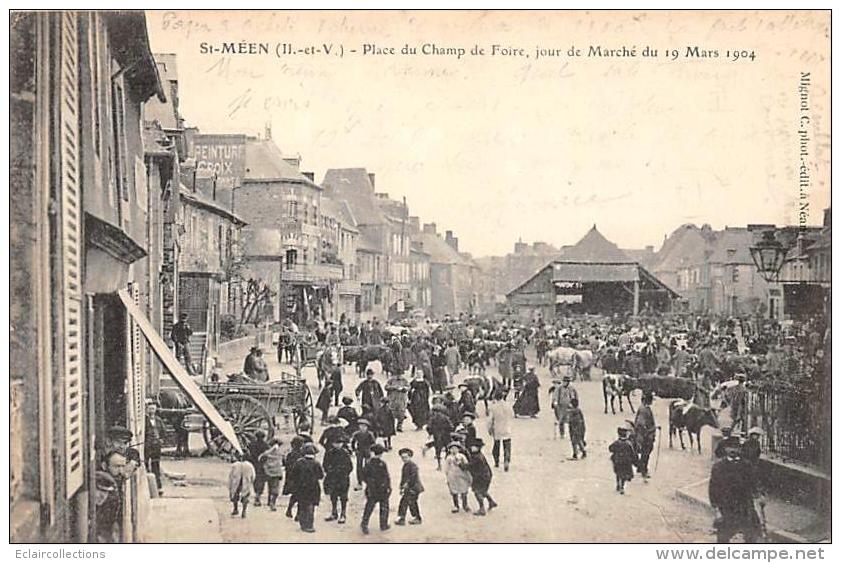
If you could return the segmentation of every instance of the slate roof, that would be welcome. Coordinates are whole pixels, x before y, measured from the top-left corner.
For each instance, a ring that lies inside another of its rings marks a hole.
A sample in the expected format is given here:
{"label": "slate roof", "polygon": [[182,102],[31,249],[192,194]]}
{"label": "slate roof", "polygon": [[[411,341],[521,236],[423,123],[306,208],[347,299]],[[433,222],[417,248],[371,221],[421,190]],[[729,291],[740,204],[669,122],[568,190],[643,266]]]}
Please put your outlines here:
{"label": "slate roof", "polygon": [[673,272],[682,268],[701,265],[705,262],[707,254],[715,248],[713,236],[706,236],[695,225],[687,224],[676,229],[664,244],[659,254],[661,259],[653,269],[657,271]]}
{"label": "slate roof", "polygon": [[352,213],[349,208],[346,201],[342,200],[338,200],[328,197],[321,197],[321,210],[322,214],[328,215],[337,219],[345,229],[355,232],[359,232],[357,228],[355,220]]}
{"label": "slate roof", "polygon": [[423,244],[423,251],[429,254],[431,263],[438,264],[471,265],[472,261],[466,258],[447,244],[441,237],[436,234],[426,233],[421,232],[413,235],[413,239]]}
{"label": "slate roof", "polygon": [[719,232],[719,236],[714,248],[713,252],[709,259],[710,263],[727,264],[747,264],[749,265],[754,263],[750,254],[750,248],[755,242],[755,238],[754,233],[745,228],[733,228],[729,227]]}
{"label": "slate roof", "polygon": [[559,261],[570,262],[578,262],[597,263],[601,262],[612,263],[634,263],[634,261],[624,253],[613,243],[607,240],[597,229],[595,224],[586,235],[573,246],[562,250],[558,258]]}
{"label": "slate roof", "polygon": [[328,169],[322,183],[332,198],[346,201],[358,225],[373,225],[384,224],[388,221],[386,217],[376,204],[376,199],[373,186],[365,168],[345,168],[341,169]]}
{"label": "slate roof", "polygon": [[246,139],[246,171],[244,180],[255,182],[285,181],[304,184],[317,189],[322,188],[304,176],[296,167],[285,161],[281,151],[271,139],[261,139],[250,137]]}
{"label": "slate roof", "polygon": [[622,263],[616,264],[607,264],[556,262],[552,264],[552,281],[579,282],[631,282],[639,280],[638,265]]}

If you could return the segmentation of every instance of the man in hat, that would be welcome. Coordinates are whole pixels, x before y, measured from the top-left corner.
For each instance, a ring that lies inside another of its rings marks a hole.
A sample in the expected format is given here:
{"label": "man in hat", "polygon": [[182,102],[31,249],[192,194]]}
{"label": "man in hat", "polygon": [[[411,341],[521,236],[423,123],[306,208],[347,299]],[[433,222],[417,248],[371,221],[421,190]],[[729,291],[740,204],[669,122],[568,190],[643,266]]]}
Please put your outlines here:
{"label": "man in hat", "polygon": [[182,312],[179,316],[179,321],[173,325],[170,333],[170,337],[175,346],[175,351],[177,359],[183,363],[189,375],[195,375],[190,349],[190,339],[193,333],[188,321],[188,314]]}
{"label": "man in hat", "polygon": [[639,472],[646,480],[650,477],[648,467],[649,459],[655,443],[657,427],[651,406],[653,402],[653,393],[649,391],[643,392],[642,404],[638,409],[634,421],[634,433],[639,459],[637,466]]}
{"label": "man in hat", "polygon": [[724,401],[729,408],[732,422],[732,428],[738,428],[740,424],[744,422],[744,415],[746,408],[747,394],[747,390],[745,386],[746,375],[743,371],[735,374],[737,384],[729,388],[725,393]]}
{"label": "man in hat", "polygon": [[355,409],[351,406],[353,402],[353,398],[346,396],[342,398],[342,405],[337,412],[336,417],[343,420],[347,423],[345,430],[346,435],[351,436],[358,428],[357,423],[359,416]]}
{"label": "man in hat", "polygon": [[360,418],[357,422],[359,429],[351,436],[351,449],[356,455],[356,462],[357,484],[354,490],[361,490],[363,481],[364,470],[370,456],[371,448],[376,444],[376,437],[370,429],[370,422],[364,418]]}
{"label": "man in hat", "polygon": [[391,492],[391,483],[388,468],[382,458],[385,448],[380,444],[374,444],[370,449],[372,456],[363,469],[363,480],[366,486],[365,492],[366,500],[361,523],[361,531],[367,535],[369,531],[368,525],[375,506],[379,505],[379,523],[381,531],[387,531],[390,527],[388,523],[389,513],[389,499]]}
{"label": "man in hat", "polygon": [[760,521],[754,506],[756,490],[752,472],[742,457],[740,448],[731,444],[724,448],[724,457],[716,462],[712,468],[709,483],[709,500],[716,513],[714,524],[718,543],[728,543],[735,534],[741,532],[746,543],[755,543],[761,532]]}
{"label": "man in hat", "polygon": [[505,391],[499,388],[492,396],[492,402],[489,409],[487,425],[488,432],[494,442],[492,451],[495,467],[499,467],[500,459],[500,449],[503,449],[504,459],[504,471],[508,472],[511,460],[511,440],[512,438],[511,429],[514,413],[510,404],[505,401]]}
{"label": "man in hat", "polygon": [[265,471],[262,463],[259,457],[270,448],[266,440],[266,433],[262,430],[257,430],[254,435],[254,440],[247,445],[247,458],[251,463],[255,471],[254,486],[254,498],[253,505],[257,507],[262,505],[261,498],[267,481]]}
{"label": "man in hat", "polygon": [[474,413],[476,409],[476,400],[470,386],[463,382],[458,385],[460,391],[459,406],[460,413]]}
{"label": "man in hat", "polygon": [[374,379],[374,369],[368,368],[365,373],[365,378],[357,387],[354,394],[359,398],[363,409],[374,409],[381,403],[385,396],[383,389],[380,383]]}
{"label": "man in hat", "polygon": [[294,483],[295,494],[298,504],[298,519],[301,530],[308,533],[314,533],[314,510],[319,503],[322,491],[320,481],[324,476],[324,472],[320,463],[314,459],[318,450],[313,443],[306,443],[301,448],[302,458],[295,462],[290,478]]}
{"label": "man in hat", "polygon": [[[434,446],[437,465],[437,469],[441,471],[441,456],[444,452],[449,441],[450,435],[453,430],[453,425],[451,420],[448,415],[446,408],[441,401],[433,401],[433,405],[431,409],[429,419],[426,427],[428,434],[432,437],[431,445]],[[428,443],[424,450],[424,454],[429,445]]]}
{"label": "man in hat", "polygon": [[[324,484],[324,492],[331,498],[331,515],[324,520],[329,521],[337,520],[340,525],[346,522],[346,513],[350,480],[350,474],[353,468],[350,452],[345,448],[345,436],[334,435],[325,454],[323,461],[323,468],[325,473]],[[340,502],[341,512],[338,511]]]}
{"label": "man in hat", "polygon": [[750,466],[755,467],[758,463],[761,453],[761,446],[760,439],[764,432],[759,426],[754,426],[748,432],[748,437],[742,445],[742,458]]}
{"label": "man in hat", "polygon": [[130,447],[133,436],[133,433],[125,427],[121,425],[114,425],[108,429],[106,436],[106,444],[104,450],[105,452],[116,451],[123,452]]}
{"label": "man in hat", "polygon": [[412,516],[411,524],[421,524],[422,520],[418,502],[419,496],[424,490],[419,474],[419,469],[417,465],[413,460],[413,451],[409,448],[401,448],[398,453],[403,462],[403,466],[401,474],[400,491],[401,495],[398,508],[398,518],[395,523],[398,525],[405,525],[405,517],[408,509]]}
{"label": "man in hat", "polygon": [[163,494],[160,462],[163,438],[163,421],[157,413],[157,404],[149,398],[146,403],[146,413],[144,439],[145,439],[144,451],[146,458],[146,462],[147,470],[151,471],[155,476],[159,496]]}
{"label": "man in hat", "polygon": [[484,443],[481,439],[475,438],[467,444],[469,452],[469,470],[471,477],[471,486],[478,504],[478,510],[474,513],[477,517],[486,515],[484,504],[484,500],[487,498],[489,511],[499,506],[490,495],[489,490],[492,478],[492,471],[488,462],[481,450]]}
{"label": "man in hat", "polygon": [[268,368],[264,358],[262,350],[258,347],[252,347],[250,352],[246,357],[244,364],[243,371],[245,375],[258,382],[267,382],[269,379]]}
{"label": "man in hat", "polygon": [[569,422],[569,413],[571,406],[572,399],[578,400],[578,393],[576,389],[571,386],[571,377],[565,374],[559,381],[556,377],[553,381],[555,384],[552,389],[552,408],[555,414],[556,420],[558,427],[559,437],[564,439],[565,433],[565,427]]}
{"label": "man in hat", "polygon": [[394,419],[396,426],[396,432],[402,432],[402,426],[403,422],[406,417],[406,410],[408,402],[409,382],[403,377],[402,372],[392,374],[388,380],[385,387],[387,395],[387,405]]}
{"label": "man in hat", "polygon": [[347,442],[348,438],[345,431],[341,425],[341,420],[336,415],[328,417],[327,421],[328,427],[323,431],[321,436],[319,439],[318,444],[327,450],[331,444],[338,442]]}
{"label": "man in hat", "polygon": [[741,438],[738,432],[734,433],[731,425],[725,424],[720,429],[722,437],[716,446],[714,453],[716,458],[722,459],[721,458],[725,457],[725,451],[727,447],[734,447],[741,448]]}

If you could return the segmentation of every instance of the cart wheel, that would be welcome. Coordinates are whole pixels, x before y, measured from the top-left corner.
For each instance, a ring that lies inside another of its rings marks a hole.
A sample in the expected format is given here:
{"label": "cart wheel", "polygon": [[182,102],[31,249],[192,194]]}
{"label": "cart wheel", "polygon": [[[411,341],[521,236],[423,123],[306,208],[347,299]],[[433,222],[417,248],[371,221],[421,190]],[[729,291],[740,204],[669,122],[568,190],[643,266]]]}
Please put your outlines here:
{"label": "cart wheel", "polygon": [[[226,395],[214,405],[223,417],[231,423],[244,449],[255,440],[257,431],[263,431],[267,441],[274,435],[274,426],[272,416],[260,402],[252,397],[245,395]],[[217,455],[231,452],[233,448],[227,439],[208,421],[204,425],[203,434],[208,450]]]}
{"label": "cart wheel", "polygon": [[307,425],[311,433],[313,431],[315,418],[313,398],[308,385],[304,383],[305,389],[299,409],[295,412],[294,421],[296,433],[297,433],[302,425]]}

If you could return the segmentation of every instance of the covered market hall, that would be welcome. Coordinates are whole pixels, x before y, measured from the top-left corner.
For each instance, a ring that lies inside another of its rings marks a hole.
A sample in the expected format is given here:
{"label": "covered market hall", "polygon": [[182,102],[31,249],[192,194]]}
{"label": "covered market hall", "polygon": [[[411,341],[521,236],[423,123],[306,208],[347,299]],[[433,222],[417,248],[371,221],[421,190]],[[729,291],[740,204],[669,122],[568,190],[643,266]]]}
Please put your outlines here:
{"label": "covered market hall", "polygon": [[520,316],[526,318],[551,318],[557,315],[576,314],[595,314],[600,315],[631,314],[635,315],[646,312],[665,312],[670,310],[672,302],[678,295],[601,234],[595,226],[574,246],[564,248],[558,256],[513,290],[507,294],[508,305]]}

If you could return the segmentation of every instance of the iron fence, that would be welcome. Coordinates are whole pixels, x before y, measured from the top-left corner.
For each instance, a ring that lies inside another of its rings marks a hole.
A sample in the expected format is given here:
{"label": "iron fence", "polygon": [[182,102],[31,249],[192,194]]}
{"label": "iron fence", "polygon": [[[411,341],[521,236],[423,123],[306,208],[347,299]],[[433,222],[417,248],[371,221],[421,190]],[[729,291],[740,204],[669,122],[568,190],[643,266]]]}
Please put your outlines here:
{"label": "iron fence", "polygon": [[784,461],[792,461],[828,470],[830,425],[828,403],[831,399],[817,380],[801,380],[792,382],[766,381],[752,383],[748,385],[746,430],[757,425],[765,431],[761,441],[764,454],[780,458]]}

